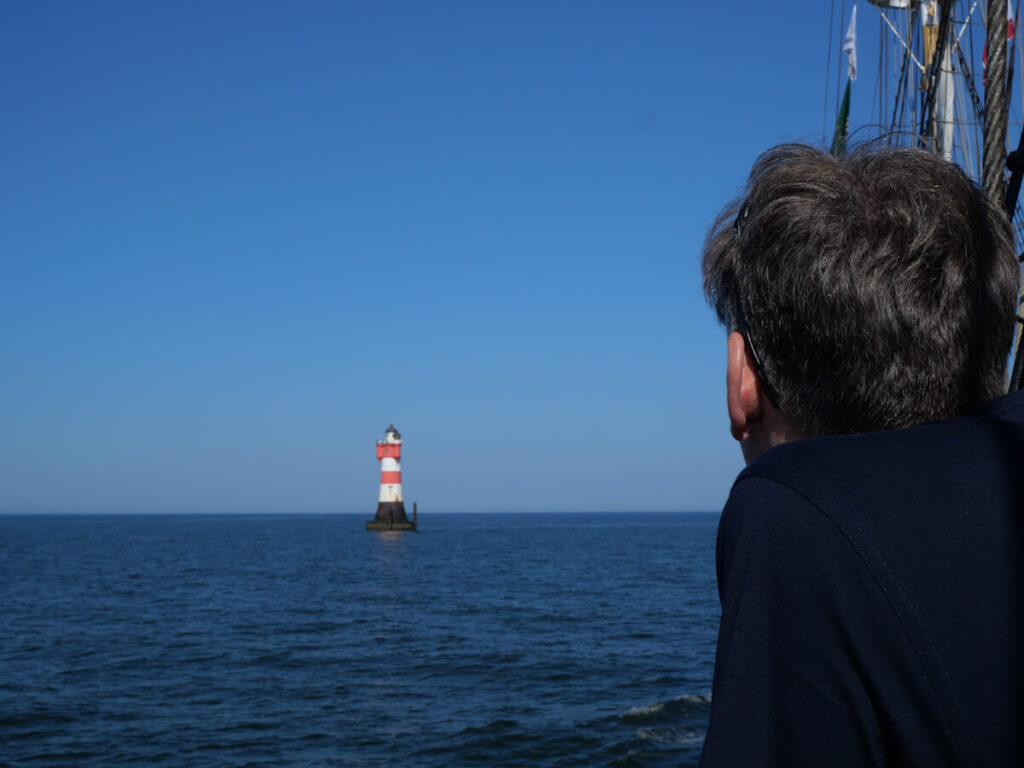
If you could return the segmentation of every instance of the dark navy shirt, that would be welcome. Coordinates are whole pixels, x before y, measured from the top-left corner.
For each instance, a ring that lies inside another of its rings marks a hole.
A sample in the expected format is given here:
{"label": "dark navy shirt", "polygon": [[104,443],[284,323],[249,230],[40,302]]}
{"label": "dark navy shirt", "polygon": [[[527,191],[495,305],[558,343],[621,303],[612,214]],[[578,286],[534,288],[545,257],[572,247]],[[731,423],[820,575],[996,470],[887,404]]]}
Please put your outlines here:
{"label": "dark navy shirt", "polygon": [[974,416],[885,432],[804,440],[776,447],[752,462],[737,478],[720,520],[717,563],[722,610],[709,726],[701,766],[1017,766],[1021,724],[1021,516],[1024,511],[1024,393],[994,400]]}

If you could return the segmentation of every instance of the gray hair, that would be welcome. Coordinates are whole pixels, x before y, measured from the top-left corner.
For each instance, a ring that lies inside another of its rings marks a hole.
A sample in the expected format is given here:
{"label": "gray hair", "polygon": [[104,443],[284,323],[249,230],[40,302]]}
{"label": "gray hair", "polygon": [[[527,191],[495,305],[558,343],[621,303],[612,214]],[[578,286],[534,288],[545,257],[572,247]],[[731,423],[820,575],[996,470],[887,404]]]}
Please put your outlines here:
{"label": "gray hair", "polygon": [[1007,218],[958,167],[923,151],[905,148],[864,147],[838,158],[806,145],[788,144],[769,149],[753,164],[744,199],[725,207],[706,237],[702,260],[705,294],[722,322],[743,331],[759,358],[759,373],[793,425],[807,435],[851,433],[901,427],[966,413],[1004,391],[1006,362],[1011,340],[1019,268]]}

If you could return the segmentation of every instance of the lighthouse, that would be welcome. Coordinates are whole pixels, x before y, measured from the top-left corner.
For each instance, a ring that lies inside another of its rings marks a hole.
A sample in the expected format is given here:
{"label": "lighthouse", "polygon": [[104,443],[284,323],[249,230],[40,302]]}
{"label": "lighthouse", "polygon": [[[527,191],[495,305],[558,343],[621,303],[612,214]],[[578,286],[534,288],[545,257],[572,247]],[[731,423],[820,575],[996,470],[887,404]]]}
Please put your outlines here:
{"label": "lighthouse", "polygon": [[416,520],[409,521],[406,515],[403,500],[400,462],[402,441],[401,435],[391,424],[386,431],[384,440],[376,442],[376,456],[381,465],[381,473],[379,499],[375,519],[366,523],[366,530],[416,530]]}

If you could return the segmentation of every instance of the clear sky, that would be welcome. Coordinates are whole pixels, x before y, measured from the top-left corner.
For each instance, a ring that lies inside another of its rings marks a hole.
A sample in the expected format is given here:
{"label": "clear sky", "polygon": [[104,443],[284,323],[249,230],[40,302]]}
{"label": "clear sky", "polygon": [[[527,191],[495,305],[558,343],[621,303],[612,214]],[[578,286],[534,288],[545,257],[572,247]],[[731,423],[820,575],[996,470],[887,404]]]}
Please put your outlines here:
{"label": "clear sky", "polygon": [[[702,298],[698,265],[701,242],[718,209],[738,193],[754,157],[771,143],[830,138],[837,64],[828,62],[830,2],[421,2],[6,2],[0,3],[0,511],[375,511],[379,478],[374,444],[391,422],[402,432],[405,497],[429,511],[698,510],[719,508],[742,461],[728,433],[724,399],[724,335]],[[833,60],[845,22],[834,19]]]}

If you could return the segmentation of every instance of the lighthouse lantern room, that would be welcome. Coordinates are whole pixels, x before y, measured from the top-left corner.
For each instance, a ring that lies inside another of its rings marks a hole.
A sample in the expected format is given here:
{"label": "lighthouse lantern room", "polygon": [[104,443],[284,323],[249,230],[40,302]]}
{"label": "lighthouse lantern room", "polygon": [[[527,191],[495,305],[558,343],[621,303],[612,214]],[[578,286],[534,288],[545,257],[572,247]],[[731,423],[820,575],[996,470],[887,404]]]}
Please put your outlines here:
{"label": "lighthouse lantern room", "polygon": [[367,530],[416,530],[416,520],[410,521],[406,515],[402,495],[401,469],[400,465],[402,441],[401,435],[391,424],[386,431],[384,440],[376,442],[376,456],[381,465],[381,473],[379,499],[375,519],[366,523]]}

